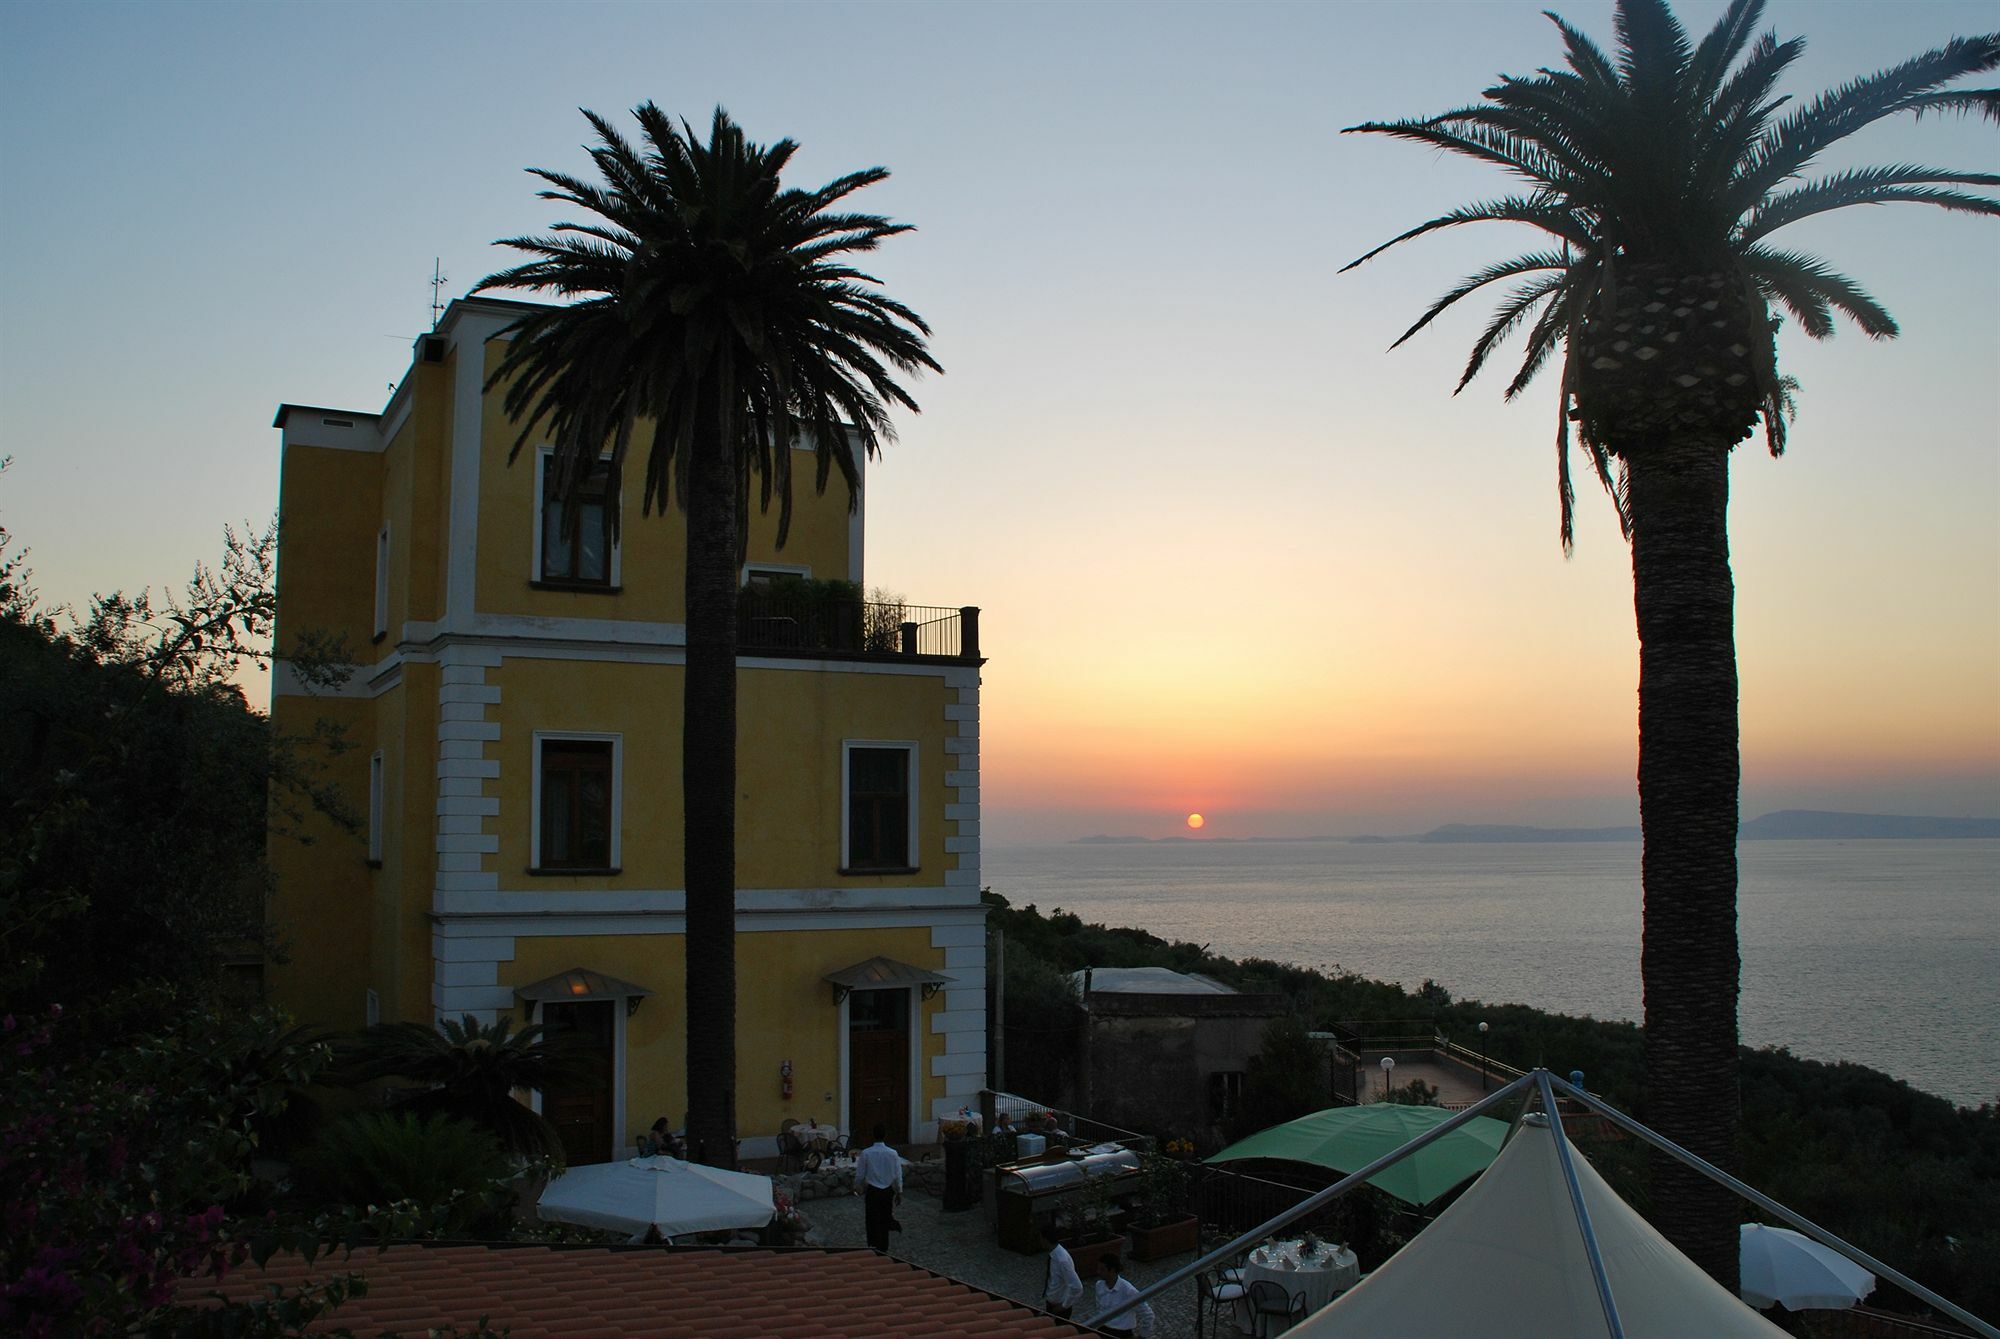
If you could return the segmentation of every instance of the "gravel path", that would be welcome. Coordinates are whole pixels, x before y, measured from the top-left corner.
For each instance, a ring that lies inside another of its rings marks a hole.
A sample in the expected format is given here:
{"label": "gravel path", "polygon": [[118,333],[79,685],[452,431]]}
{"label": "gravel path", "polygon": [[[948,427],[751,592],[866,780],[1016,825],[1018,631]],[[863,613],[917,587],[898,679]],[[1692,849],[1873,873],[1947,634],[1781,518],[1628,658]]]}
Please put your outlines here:
{"label": "gravel path", "polygon": [[[941,1200],[921,1193],[907,1194],[897,1214],[905,1230],[891,1236],[891,1256],[1030,1306],[1039,1306],[1046,1275],[1045,1256],[1022,1254],[1000,1247],[989,1211],[979,1208],[945,1214]],[[809,1201],[800,1206],[812,1225],[811,1242],[828,1246],[865,1246],[862,1200],[854,1195]],[[1191,1280],[1153,1301],[1158,1339],[1192,1339],[1195,1333],[1196,1288]],[[1185,1254],[1154,1263],[1126,1262],[1126,1274],[1140,1290],[1193,1258]],[[1095,1311],[1089,1279],[1077,1319],[1086,1322]]]}

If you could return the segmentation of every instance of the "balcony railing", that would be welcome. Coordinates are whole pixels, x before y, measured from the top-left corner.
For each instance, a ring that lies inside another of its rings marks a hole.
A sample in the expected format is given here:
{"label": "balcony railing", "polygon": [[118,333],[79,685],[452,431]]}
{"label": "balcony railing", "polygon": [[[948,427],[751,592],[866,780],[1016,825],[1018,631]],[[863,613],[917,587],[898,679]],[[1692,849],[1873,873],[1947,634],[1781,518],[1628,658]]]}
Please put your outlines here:
{"label": "balcony railing", "polygon": [[834,659],[979,661],[978,607],[947,608],[829,598],[812,591],[775,590],[752,585],[740,592],[738,624],[738,649],[745,654],[783,654]]}

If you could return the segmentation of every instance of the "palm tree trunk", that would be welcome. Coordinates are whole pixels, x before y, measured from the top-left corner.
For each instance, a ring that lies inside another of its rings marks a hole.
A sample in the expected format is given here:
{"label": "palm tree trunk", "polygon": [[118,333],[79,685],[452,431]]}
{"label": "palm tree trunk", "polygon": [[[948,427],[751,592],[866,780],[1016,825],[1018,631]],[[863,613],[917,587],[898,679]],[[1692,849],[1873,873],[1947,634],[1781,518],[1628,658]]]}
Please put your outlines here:
{"label": "palm tree trunk", "polygon": [[[1643,835],[1644,926],[1642,956],[1647,1118],[1665,1136],[1723,1169],[1734,1169],[1738,1121],[1738,946],[1736,916],[1739,761],[1738,692],[1733,634],[1733,589],[1726,528],[1729,443],[1690,434],[1661,437],[1624,455],[1629,472],[1635,602],[1641,659],[1638,785]],[[1662,1155],[1654,1164],[1654,1220],[1674,1244],[1733,1292],[1737,1283],[1739,1209],[1730,1192]]]}
{"label": "palm tree trunk", "polygon": [[735,1161],[735,885],[737,514],[730,442],[724,423],[710,420],[697,432],[689,464],[686,587],[687,646],[683,722],[683,783],[686,910],[686,1083],[692,1156],[710,1165],[733,1168]]}

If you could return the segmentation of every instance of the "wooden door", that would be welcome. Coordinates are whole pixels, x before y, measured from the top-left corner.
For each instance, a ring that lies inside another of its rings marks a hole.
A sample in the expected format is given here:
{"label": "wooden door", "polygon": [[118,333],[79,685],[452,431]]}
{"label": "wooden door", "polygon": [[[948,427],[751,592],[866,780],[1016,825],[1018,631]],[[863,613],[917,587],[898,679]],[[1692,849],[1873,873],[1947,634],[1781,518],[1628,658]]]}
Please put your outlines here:
{"label": "wooden door", "polygon": [[579,1077],[549,1086],[543,1093],[542,1112],[560,1136],[568,1165],[575,1166],[609,1162],[614,1155],[613,1102],[615,1028],[612,1000],[544,1004],[544,1018],[549,1036],[567,1035],[592,1058]]}
{"label": "wooden door", "polygon": [[872,1141],[875,1125],[885,1126],[890,1143],[909,1142],[909,993],[908,989],[856,991],[849,997],[849,1078],[850,1092],[849,1133],[857,1147]]}

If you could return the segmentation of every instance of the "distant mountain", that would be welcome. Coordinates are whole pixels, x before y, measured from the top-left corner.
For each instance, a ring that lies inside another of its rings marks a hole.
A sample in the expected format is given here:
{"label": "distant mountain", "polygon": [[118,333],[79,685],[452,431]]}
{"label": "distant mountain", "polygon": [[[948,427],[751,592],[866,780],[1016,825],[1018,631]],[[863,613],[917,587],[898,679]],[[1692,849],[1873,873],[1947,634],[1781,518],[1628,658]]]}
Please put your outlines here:
{"label": "distant mountain", "polygon": [[1740,840],[1823,840],[2000,838],[2000,819],[1900,816],[1805,810],[1785,810],[1768,813],[1741,825]]}

